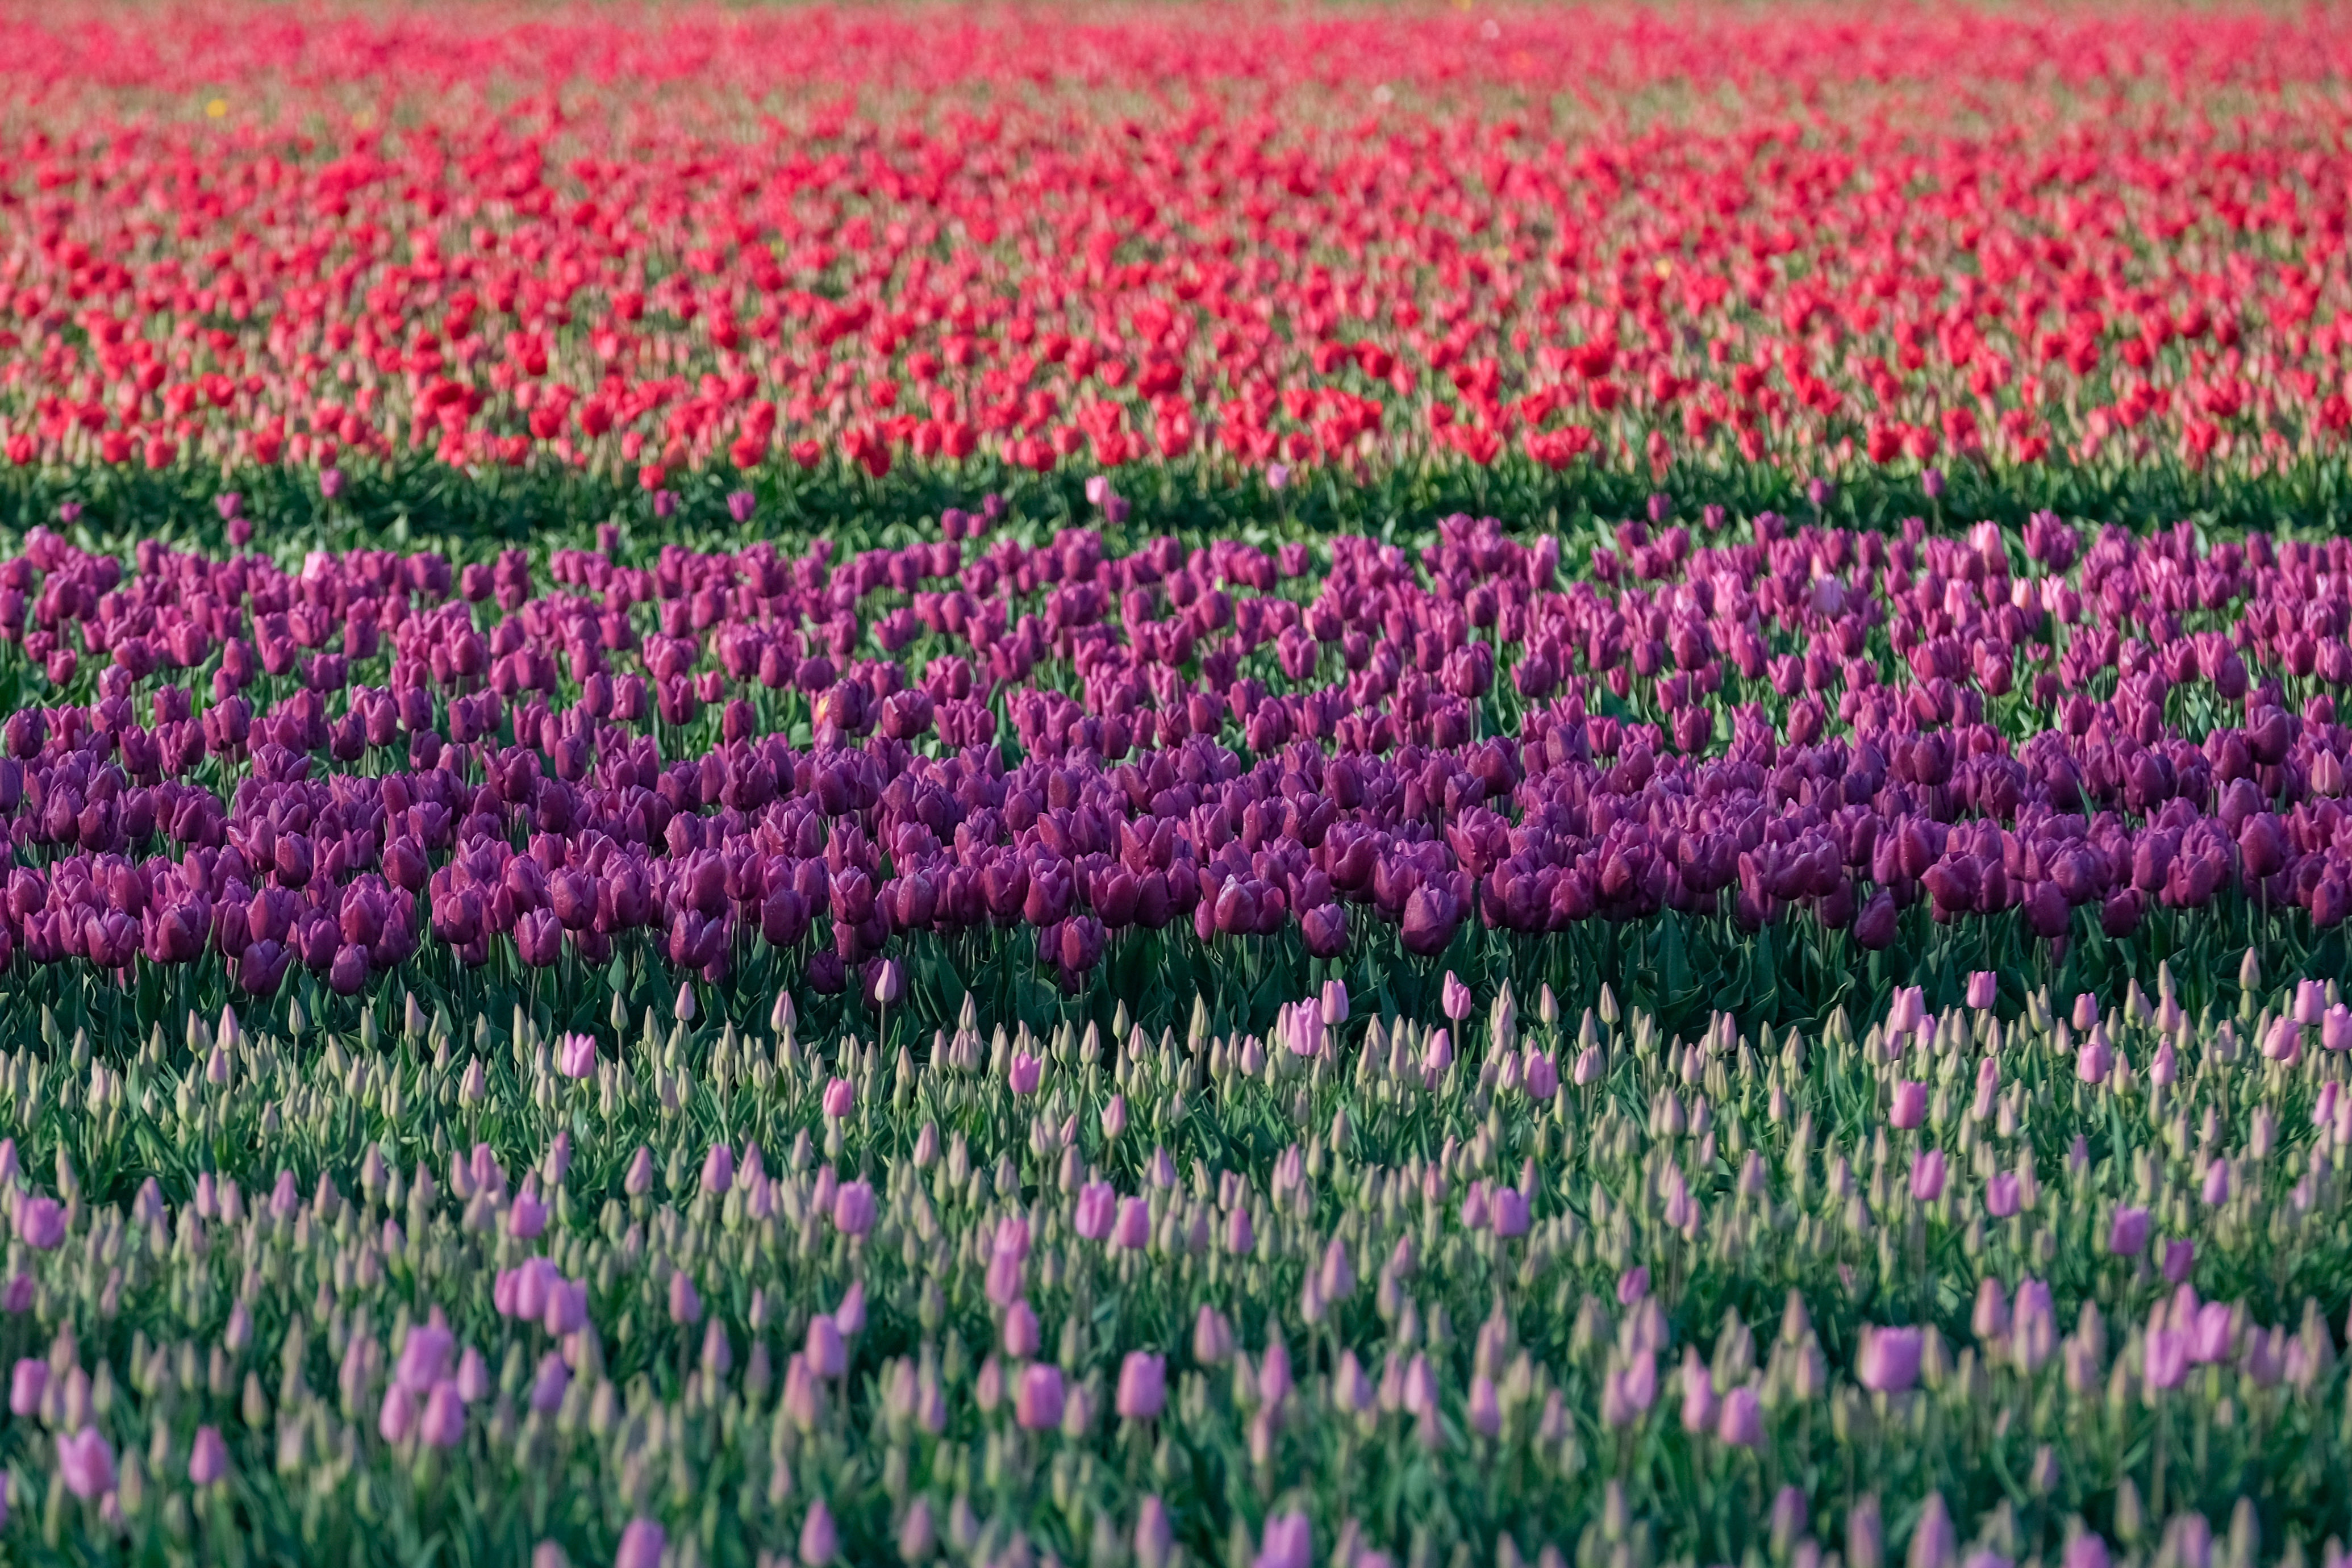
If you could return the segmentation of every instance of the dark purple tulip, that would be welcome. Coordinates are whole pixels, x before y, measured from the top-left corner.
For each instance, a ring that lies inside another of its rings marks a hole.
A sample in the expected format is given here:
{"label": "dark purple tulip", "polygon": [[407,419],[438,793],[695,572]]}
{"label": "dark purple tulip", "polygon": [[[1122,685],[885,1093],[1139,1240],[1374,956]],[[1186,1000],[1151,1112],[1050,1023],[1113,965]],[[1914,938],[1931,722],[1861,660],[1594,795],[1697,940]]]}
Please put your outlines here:
{"label": "dark purple tulip", "polygon": [[2107,936],[2116,939],[2127,938],[2137,927],[2142,914],[2142,897],[2136,888],[2118,889],[2107,897],[2101,910],[2101,928]]}
{"label": "dark purple tulip", "polygon": [[1853,931],[1856,942],[1867,951],[1881,951],[1892,945],[1897,933],[1897,910],[1893,898],[1883,889],[1874,895],[1854,919]]}
{"label": "dark purple tulip", "polygon": [[560,957],[563,928],[551,910],[533,910],[518,916],[514,930],[517,951],[522,963],[531,967],[543,968],[552,966]]}
{"label": "dark purple tulip", "polygon": [[1406,902],[1400,938],[1408,952],[1428,957],[1444,950],[1461,922],[1461,910],[1449,890],[1431,883],[1416,888]]}
{"label": "dark purple tulip", "polygon": [[293,958],[292,952],[273,940],[264,939],[249,942],[243,949],[237,960],[237,980],[240,987],[247,994],[257,996],[271,994],[279,987]]}

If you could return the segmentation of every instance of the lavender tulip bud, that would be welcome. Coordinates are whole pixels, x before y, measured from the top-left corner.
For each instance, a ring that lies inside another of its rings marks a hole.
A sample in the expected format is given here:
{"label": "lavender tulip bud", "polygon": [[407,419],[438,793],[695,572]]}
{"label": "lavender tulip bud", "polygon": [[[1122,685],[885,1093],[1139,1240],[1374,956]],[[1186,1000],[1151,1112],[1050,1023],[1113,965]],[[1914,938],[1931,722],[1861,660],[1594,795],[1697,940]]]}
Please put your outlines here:
{"label": "lavender tulip bud", "polygon": [[928,1560],[936,1549],[936,1531],[928,1498],[918,1497],[909,1508],[898,1529],[897,1539],[898,1549],[902,1559],[911,1564],[919,1564]]}
{"label": "lavender tulip bud", "polygon": [[665,1533],[659,1524],[641,1517],[633,1520],[624,1530],[614,1561],[614,1568],[659,1568],[667,1542]]}
{"label": "lavender tulip bud", "polygon": [[1884,1568],[1884,1531],[1879,1505],[1875,1494],[1865,1494],[1849,1509],[1846,1521],[1846,1562],[1853,1568]]}
{"label": "lavender tulip bud", "polygon": [[1172,1525],[1164,1504],[1158,1495],[1147,1495],[1139,1508],[1134,1535],[1134,1551],[1138,1568],[1169,1568],[1173,1540]]}
{"label": "lavender tulip bud", "polygon": [[839,1551],[838,1531],[829,1510],[823,1499],[814,1501],[804,1518],[798,1540],[799,1560],[803,1568],[822,1568],[835,1560]]}

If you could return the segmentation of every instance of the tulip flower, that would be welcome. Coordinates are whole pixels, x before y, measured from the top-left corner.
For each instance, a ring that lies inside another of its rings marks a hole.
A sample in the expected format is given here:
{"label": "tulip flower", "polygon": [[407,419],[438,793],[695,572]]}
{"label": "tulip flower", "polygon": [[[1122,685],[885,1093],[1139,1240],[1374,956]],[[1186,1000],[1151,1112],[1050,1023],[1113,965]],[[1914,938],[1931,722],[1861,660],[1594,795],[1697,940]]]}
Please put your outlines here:
{"label": "tulip flower", "polygon": [[1910,1388],[1918,1376],[1923,1345],[1921,1331],[1908,1328],[1864,1327],[1857,1365],[1857,1379],[1864,1388],[1875,1393],[1895,1393]]}
{"label": "tulip flower", "polygon": [[1061,1369],[1050,1364],[1031,1364],[1022,1371],[1015,1398],[1015,1417],[1020,1426],[1030,1430],[1047,1430],[1062,1425],[1065,1395]]}
{"label": "tulip flower", "polygon": [[93,1428],[86,1426],[70,1436],[61,1434],[57,1438],[58,1468],[71,1494],[88,1502],[113,1490],[116,1477],[114,1450],[105,1438]]}
{"label": "tulip flower", "polygon": [[1122,1363],[1118,1385],[1116,1408],[1121,1419],[1149,1421],[1157,1419],[1165,1405],[1165,1357],[1142,1352],[1129,1352]]}
{"label": "tulip flower", "polygon": [[569,1033],[559,1040],[557,1057],[559,1071],[567,1078],[580,1079],[592,1076],[596,1069],[597,1049],[593,1037],[584,1034]]}
{"label": "tulip flower", "polygon": [[658,1568],[667,1542],[666,1535],[659,1525],[649,1520],[640,1517],[632,1520],[623,1531],[614,1561],[614,1568]]}

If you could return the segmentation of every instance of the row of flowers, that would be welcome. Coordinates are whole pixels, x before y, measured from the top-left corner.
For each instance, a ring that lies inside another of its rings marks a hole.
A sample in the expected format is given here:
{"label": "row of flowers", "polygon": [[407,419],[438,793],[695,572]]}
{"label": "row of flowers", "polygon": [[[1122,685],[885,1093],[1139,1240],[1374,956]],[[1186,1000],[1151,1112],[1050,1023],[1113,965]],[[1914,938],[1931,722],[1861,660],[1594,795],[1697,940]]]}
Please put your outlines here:
{"label": "row of flowers", "polygon": [[820,993],[866,994],[882,961],[966,935],[1016,947],[1073,994],[1132,942],[1285,943],[1360,978],[1391,955],[1434,959],[1469,930],[1545,934],[1670,915],[1753,931],[1797,919],[1872,952],[1962,921],[1997,920],[2062,958],[2070,941],[2132,937],[2151,911],[2248,904],[2283,932],[2335,927],[2352,906],[2343,796],[2352,732],[2335,721],[2336,688],[2352,679],[2352,561],[2343,544],[2084,532],[2044,514],[2021,531],[1853,532],[1759,515],[1699,540],[1663,497],[1582,558],[1455,516],[1417,552],[1353,537],[1257,546],[1158,538],[1119,552],[1114,525],[1044,533],[989,504],[943,514],[935,537],[854,553],[631,552],[608,527],[598,545],[457,563],[434,553],[200,554],[145,540],[121,560],[38,528],[0,569],[0,666],[65,700],[0,721],[0,809],[14,865],[0,883],[0,958],[117,973],[227,968],[244,994],[272,994],[298,967],[344,995],[422,955],[530,970],[639,955],[714,982],[772,963]]}
{"label": "row of flowers", "polygon": [[2310,1552],[2346,1531],[2338,1334],[2352,1009],[2315,980],[2192,1020],[2169,984],[1996,1011],[1990,973],[1940,1016],[1907,989],[1866,1026],[1747,1035],[1726,1015],[1686,1041],[1603,1000],[1580,1018],[1448,980],[1431,1022],[1364,1015],[1338,983],[1285,1009],[1272,1036],[957,1029],[926,1062],[850,1038],[804,1045],[788,996],[750,1028],[653,1015],[584,1036],[384,1007],[352,1036],[222,1016],[114,1067],[58,1036],[0,1058],[0,1192],[10,1236],[0,1289],[5,1536],[17,1552],[261,1550],[364,1560],[453,1530],[477,1555],[627,1564],[729,1560],[737,1542],[780,1561],[1130,1562],[1389,1563],[1451,1554],[1549,1563],[1624,1551],[1641,1562],[1843,1553],[1859,1567],[2136,1553]]}
{"label": "row of flowers", "polygon": [[[955,464],[977,454],[1036,470],[1194,460],[1238,479],[1280,465],[1655,465],[1735,456],[1803,475],[1889,465],[2184,462],[2242,477],[2337,459],[2347,426],[2341,111],[2323,86],[2342,65],[2331,28],[2306,16],[2027,14],[1921,24],[1907,18],[1450,16],[1212,22],[1178,12],[1100,20],[1066,46],[1060,19],[995,17],[942,28],[919,12],[810,27],[697,7],[651,17],[306,18],[32,20],[0,75],[43,115],[0,205],[13,264],[0,289],[0,452],[19,466],[317,464],[423,454],[454,466],[592,466],[659,488],[688,468]],[[1728,94],[1637,132],[1629,110],[1699,79]],[[1916,75],[1929,58],[1980,85],[1966,117]],[[691,59],[696,89],[641,98]],[[1612,111],[1555,109],[1580,93]]]}

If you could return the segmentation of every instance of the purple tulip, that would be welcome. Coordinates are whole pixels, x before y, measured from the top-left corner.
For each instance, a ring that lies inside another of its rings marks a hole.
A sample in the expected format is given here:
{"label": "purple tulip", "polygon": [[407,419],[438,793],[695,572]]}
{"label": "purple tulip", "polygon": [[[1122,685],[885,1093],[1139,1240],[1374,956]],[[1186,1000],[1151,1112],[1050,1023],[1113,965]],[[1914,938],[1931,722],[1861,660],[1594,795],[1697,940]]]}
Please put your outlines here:
{"label": "purple tulip", "polygon": [[1914,1130],[1924,1124],[1927,1105],[1927,1086],[1923,1083],[1906,1080],[1895,1083],[1889,1118],[1890,1125],[1899,1130]]}
{"label": "purple tulip", "polygon": [[1685,1347],[1684,1362],[1679,1371],[1682,1390],[1681,1422],[1684,1431],[1695,1435],[1707,1432],[1715,1428],[1721,1408],[1709,1368],[1700,1360],[1696,1347]]}
{"label": "purple tulip", "polygon": [[639,1516],[624,1529],[614,1560],[614,1568],[659,1568],[667,1542],[665,1533],[659,1524]]}
{"label": "purple tulip", "polygon": [[1086,1184],[1078,1194],[1073,1222],[1074,1228],[1079,1237],[1089,1241],[1100,1241],[1110,1234],[1118,1205],[1116,1190],[1108,1183],[1096,1182]]}
{"label": "purple tulip", "polygon": [[1941,1196],[1946,1181],[1947,1163],[1941,1149],[1928,1149],[1915,1155],[1909,1180],[1909,1191],[1914,1201],[1923,1204],[1932,1203]]}
{"label": "purple tulip", "polygon": [[530,1408],[542,1415],[551,1415],[560,1409],[570,1385],[571,1374],[561,1355],[550,1351],[539,1362],[529,1395]]}
{"label": "purple tulip", "polygon": [[1061,1369],[1049,1363],[1029,1365],[1023,1370],[1015,1399],[1015,1415],[1019,1426],[1030,1430],[1049,1430],[1061,1425],[1064,1414],[1064,1388]]}
{"label": "purple tulip", "polygon": [[458,1386],[455,1381],[443,1381],[431,1390],[416,1429],[419,1437],[427,1447],[445,1449],[454,1447],[462,1440],[465,1427],[465,1408]]}
{"label": "purple tulip", "polygon": [[2113,1218],[2106,1249],[2114,1256],[2136,1256],[2146,1248],[2149,1239],[2150,1214],[2145,1207],[2120,1207]]}
{"label": "purple tulip", "polygon": [[55,1249],[65,1237],[67,1227],[65,1211],[54,1199],[34,1195],[18,1201],[14,1218],[16,1235],[26,1245],[40,1252]]}
{"label": "purple tulip", "polygon": [[1733,1390],[1725,1397],[1716,1433],[1724,1443],[1734,1447],[1755,1448],[1760,1447],[1763,1439],[1763,1415],[1759,1396],[1753,1386],[1743,1385]]}
{"label": "purple tulip", "polygon": [[1173,1542],[1172,1525],[1163,1501],[1155,1494],[1147,1496],[1139,1506],[1134,1532],[1133,1550],[1139,1568],[1166,1568],[1171,1560]]}
{"label": "purple tulip", "polygon": [[572,1079],[583,1079],[592,1076],[596,1070],[598,1054],[594,1039],[586,1034],[570,1033],[561,1037],[558,1047],[558,1068],[562,1075]]}
{"label": "purple tulip", "polygon": [[56,1440],[59,1472],[71,1494],[85,1501],[93,1501],[114,1489],[116,1477],[114,1450],[105,1438],[92,1427],[86,1426],[71,1436],[60,1434]]}
{"label": "purple tulip", "polygon": [[1016,1360],[1025,1360],[1036,1355],[1041,1338],[1041,1326],[1034,1311],[1025,1300],[1014,1301],[1006,1310],[1002,1335],[1002,1343],[1005,1354]]}
{"label": "purple tulip", "polygon": [[838,1323],[829,1315],[820,1314],[810,1319],[803,1353],[811,1372],[819,1378],[831,1379],[845,1375],[848,1366],[847,1349]]}
{"label": "purple tulip", "polygon": [[1924,1344],[1920,1329],[1864,1326],[1857,1363],[1857,1379],[1864,1388],[1875,1393],[1897,1393],[1910,1388],[1917,1379]]}
{"label": "purple tulip", "polygon": [[1490,1207],[1490,1220],[1494,1233],[1499,1239],[1511,1239],[1527,1234],[1530,1221],[1528,1202],[1524,1194],[1513,1188],[1496,1188],[1493,1194]]}
{"label": "purple tulip", "polygon": [[384,1442],[396,1447],[406,1442],[415,1429],[417,1415],[415,1396],[406,1386],[397,1381],[387,1386],[380,1407],[377,1429]]}
{"label": "purple tulip", "polygon": [[1475,1008],[1475,1000],[1468,989],[1450,969],[1444,976],[1441,990],[1442,1009],[1448,1018],[1459,1025]]}
{"label": "purple tulip", "polygon": [[2018,1177],[2011,1173],[1999,1173],[1989,1179],[1986,1188],[1985,1204],[1988,1215],[1995,1219],[2009,1219],[2018,1213],[2021,1203],[2021,1186]]}
{"label": "purple tulip", "polygon": [[410,1328],[398,1362],[395,1377],[401,1386],[413,1394],[424,1394],[449,1376],[456,1344],[452,1332],[436,1321]]}
{"label": "purple tulip", "polygon": [[824,1500],[819,1499],[813,1502],[803,1520],[798,1540],[798,1561],[806,1568],[822,1568],[835,1560],[839,1552],[839,1535],[832,1515]]}
{"label": "purple tulip", "polygon": [[226,1479],[230,1468],[230,1458],[220,1429],[214,1426],[199,1426],[194,1439],[187,1471],[190,1482],[199,1488],[209,1487]]}
{"label": "purple tulip", "polygon": [[1312,1530],[1305,1513],[1293,1511],[1268,1518],[1263,1532],[1260,1549],[1254,1561],[1254,1568],[1309,1568],[1313,1561]]}
{"label": "purple tulip", "polygon": [[822,1110],[826,1117],[837,1120],[845,1118],[855,1107],[856,1093],[854,1085],[847,1079],[836,1077],[829,1079],[823,1095]]}
{"label": "purple tulip", "polygon": [[862,1180],[842,1184],[835,1194],[832,1209],[832,1218],[835,1228],[843,1234],[854,1237],[863,1237],[871,1232],[877,1216],[877,1201],[871,1184]]}
{"label": "purple tulip", "polygon": [[15,1363],[11,1378],[9,1407],[12,1415],[21,1418],[34,1415],[39,1408],[48,1380],[47,1363],[37,1358],[22,1358]]}
{"label": "purple tulip", "polygon": [[1116,1410],[1122,1419],[1140,1421],[1157,1420],[1164,1407],[1166,1394],[1166,1357],[1145,1352],[1130,1352],[1122,1363],[1117,1391]]}
{"label": "purple tulip", "polygon": [[1011,1058],[1008,1080],[1012,1092],[1021,1097],[1037,1093],[1042,1081],[1044,1067],[1043,1058],[1016,1050]]}

